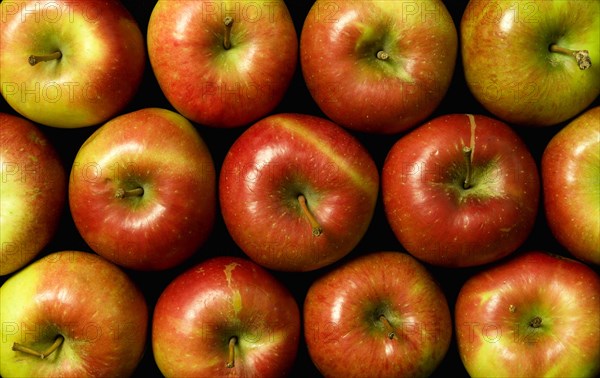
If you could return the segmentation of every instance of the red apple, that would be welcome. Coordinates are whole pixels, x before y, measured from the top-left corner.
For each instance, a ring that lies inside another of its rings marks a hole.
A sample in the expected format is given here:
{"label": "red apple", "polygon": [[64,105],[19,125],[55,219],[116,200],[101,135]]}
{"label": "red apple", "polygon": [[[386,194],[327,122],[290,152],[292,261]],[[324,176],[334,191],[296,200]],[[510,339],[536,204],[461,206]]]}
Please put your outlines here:
{"label": "red apple", "polygon": [[162,374],[167,377],[282,377],[288,375],[296,357],[300,334],[300,317],[298,305],[289,291],[267,271],[251,261],[237,257],[219,256],[205,261],[189,269],[173,280],[161,294],[155,307],[152,329],[152,343],[155,360]]}
{"label": "red apple", "polygon": [[20,269],[36,257],[41,250],[47,245],[56,232],[66,198],[67,183],[65,170],[54,147],[42,131],[36,125],[21,117],[0,112],[0,171],[1,175],[0,190],[0,275],[6,275]]}
{"label": "red apple", "polygon": [[219,191],[221,210],[226,227],[237,245],[254,261],[270,269],[290,271],[309,271],[328,265],[349,253],[363,237],[372,219],[378,194],[379,178],[377,167],[366,149],[354,137],[341,127],[323,118],[308,115],[287,113],[268,116],[251,126],[234,142],[224,159],[221,170]]}
{"label": "red apple", "polygon": [[451,317],[447,301],[442,290],[433,277],[424,266],[410,255],[397,252],[379,252],[360,256],[335,268],[316,280],[309,288],[304,304],[304,334],[310,357],[322,374],[327,377],[423,377],[431,375],[445,356],[449,347],[452,333]]}
{"label": "red apple", "polygon": [[30,0],[26,1],[3,1],[0,5],[0,78],[0,92],[11,107],[24,116],[38,123],[63,128],[73,128],[100,124],[117,114],[134,96],[141,82],[145,64],[145,47],[142,33],[138,25],[126,8],[118,0],[87,1],[79,0]]}
{"label": "red apple", "polygon": [[455,67],[458,45],[455,25],[443,2],[437,0],[356,1],[317,0],[312,6],[304,22],[300,39],[300,57],[302,73],[308,89],[320,109],[336,123],[358,131],[389,134],[404,131],[415,126],[429,116],[437,107],[445,95],[450,85]]}
{"label": "red apple", "polygon": [[458,295],[455,307],[456,338],[462,362],[470,375],[480,377],[597,377],[600,371],[600,276],[589,267],[577,261],[543,252],[533,251],[510,258],[476,274],[467,280]]}
{"label": "red apple", "polygon": [[190,122],[182,116],[170,110],[154,108],[146,108],[116,117],[99,128],[88,138],[78,151],[73,163],[69,188],[69,203],[73,220],[82,237],[95,252],[124,267],[142,270],[162,270],[176,266],[194,254],[212,232],[216,211],[216,174],[211,154],[200,135]]}
{"label": "red apple", "polygon": [[266,2],[201,0],[197,1],[177,0],[159,0],[154,7],[148,26],[148,52],[153,71],[164,94],[173,107],[184,116],[200,124],[215,127],[233,127],[246,125],[268,114],[279,104],[289,85],[296,68],[298,43],[294,24],[284,1],[276,0]]}
{"label": "red apple", "polygon": [[148,310],[145,298],[134,282],[118,267],[93,253],[73,251],[62,251],[49,254],[11,276],[0,288],[0,307],[1,329],[0,352],[0,376],[5,377],[124,377],[132,375],[144,352],[148,322]]}
{"label": "red apple", "polygon": [[488,111],[508,123],[529,126],[550,126],[568,120],[584,110],[600,95],[600,3],[596,1],[563,0],[559,1],[528,0],[498,1],[470,0],[464,11],[460,24],[461,52],[466,84],[474,96]]}
{"label": "red apple", "polygon": [[437,117],[400,138],[393,146],[385,159],[382,175],[382,191],[385,214],[395,235],[408,252],[427,263],[448,267],[463,267],[485,264],[501,258],[515,251],[529,235],[535,222],[538,209],[540,186],[536,164],[526,145],[510,127],[502,122],[482,115],[452,114]]}
{"label": "red apple", "polygon": [[586,262],[600,265],[600,105],[586,111],[570,122],[553,137],[544,151],[541,165],[544,199],[544,207],[548,225],[559,242],[576,257]]}

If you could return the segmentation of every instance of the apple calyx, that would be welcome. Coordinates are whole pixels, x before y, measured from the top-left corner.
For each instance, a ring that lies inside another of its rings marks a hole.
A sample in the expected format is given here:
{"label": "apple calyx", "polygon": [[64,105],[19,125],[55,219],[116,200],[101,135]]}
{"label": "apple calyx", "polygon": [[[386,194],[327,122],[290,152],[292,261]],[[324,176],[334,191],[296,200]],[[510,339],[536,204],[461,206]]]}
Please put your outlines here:
{"label": "apple calyx", "polygon": [[575,58],[580,69],[581,70],[585,70],[591,67],[592,63],[589,54],[588,50],[573,50],[559,46],[555,44],[551,44],[548,49],[552,52],[560,53],[564,54],[571,55]]}
{"label": "apple calyx", "polygon": [[529,322],[529,326],[533,328],[537,328],[541,327],[542,323],[542,319],[538,316],[536,316]]}
{"label": "apple calyx", "polygon": [[229,340],[229,357],[228,361],[226,365],[227,368],[233,368],[235,365],[235,346],[237,342],[237,338],[236,336],[232,336]]}
{"label": "apple calyx", "polygon": [[55,52],[47,55],[33,55],[29,56],[28,61],[31,66],[33,66],[37,64],[37,63],[49,61],[54,60],[58,60],[62,58],[62,54],[59,50]]}
{"label": "apple calyx", "polygon": [[466,169],[466,173],[465,178],[463,184],[463,189],[467,189],[471,188],[472,184],[472,148],[467,146],[464,146],[462,150],[465,161]]}
{"label": "apple calyx", "polygon": [[387,336],[389,339],[393,339],[396,336],[395,331],[393,327],[390,323],[388,319],[383,314],[379,316],[379,320],[384,324],[384,327],[388,333]]}
{"label": "apple calyx", "polygon": [[61,335],[58,335],[55,340],[53,344],[43,352],[38,351],[18,343],[14,342],[11,350],[24,353],[39,357],[43,359],[51,354],[61,346],[65,338]]}
{"label": "apple calyx", "polygon": [[376,53],[376,58],[380,60],[387,60],[389,58],[389,54],[385,51],[383,50],[381,50]]}
{"label": "apple calyx", "polygon": [[137,188],[126,190],[122,188],[117,189],[116,193],[115,194],[115,198],[121,199],[125,198],[136,197],[142,197],[144,194],[144,189],[141,187],[137,187]]}
{"label": "apple calyx", "polygon": [[323,233],[323,229],[308,208],[306,199],[304,195],[300,194],[297,198],[300,206],[305,216],[309,222],[312,228],[312,235],[318,237]]}
{"label": "apple calyx", "polygon": [[231,47],[231,41],[230,39],[231,35],[231,31],[233,23],[233,18],[229,16],[228,16],[224,18],[224,21],[225,31],[223,39],[223,46],[225,50],[229,50]]}

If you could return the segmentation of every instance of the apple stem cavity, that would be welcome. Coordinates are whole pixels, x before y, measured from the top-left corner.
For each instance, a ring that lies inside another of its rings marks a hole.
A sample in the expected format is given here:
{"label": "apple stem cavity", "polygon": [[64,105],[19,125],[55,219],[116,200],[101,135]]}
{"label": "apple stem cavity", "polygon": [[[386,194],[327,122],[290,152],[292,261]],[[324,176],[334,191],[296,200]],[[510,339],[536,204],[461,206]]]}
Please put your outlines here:
{"label": "apple stem cavity", "polygon": [[538,316],[536,316],[529,322],[529,326],[533,328],[537,328],[541,327],[542,323],[542,319]]}
{"label": "apple stem cavity", "polygon": [[308,208],[306,199],[304,195],[300,194],[298,197],[298,201],[302,210],[304,214],[308,220],[312,228],[312,232],[313,236],[319,236],[323,233],[323,229]]}
{"label": "apple stem cavity", "polygon": [[387,336],[389,339],[393,339],[395,337],[395,333],[394,329],[387,318],[386,319],[385,315],[381,315],[380,314],[379,319],[384,325],[384,327],[388,333]]}
{"label": "apple stem cavity", "polygon": [[233,18],[229,16],[228,16],[224,18],[224,21],[225,31],[223,39],[223,46],[225,50],[229,50],[231,47],[231,31],[233,23]]}
{"label": "apple stem cavity", "polygon": [[580,69],[581,70],[585,70],[591,67],[592,63],[589,54],[588,50],[573,50],[562,47],[555,44],[551,44],[549,48],[550,51],[553,52],[571,55],[575,58]]}
{"label": "apple stem cavity", "polygon": [[54,60],[58,60],[62,58],[62,54],[59,50],[55,52],[47,55],[33,55],[29,56],[28,61],[31,66],[33,66],[37,64],[37,63],[49,61]]}
{"label": "apple stem cavity", "polygon": [[232,336],[229,340],[229,359],[226,365],[227,368],[233,368],[235,365],[235,346],[237,342],[237,338],[236,336]]}
{"label": "apple stem cavity", "polygon": [[382,50],[381,50],[376,53],[376,55],[377,59],[386,61],[389,57],[389,54],[386,52]]}
{"label": "apple stem cavity", "polygon": [[463,150],[463,154],[465,159],[466,169],[466,174],[465,179],[463,183],[463,188],[465,189],[469,189],[472,185],[472,148],[464,145]]}
{"label": "apple stem cavity", "polygon": [[28,354],[39,357],[40,359],[44,359],[58,349],[62,344],[65,338],[61,335],[58,335],[53,344],[49,348],[42,352],[35,350],[25,346],[18,343],[13,343],[12,350]]}
{"label": "apple stem cavity", "polygon": [[138,197],[142,197],[144,193],[144,189],[140,187],[135,188],[130,190],[126,190],[122,188],[117,189],[116,193],[115,194],[115,198],[124,199],[122,198]]}

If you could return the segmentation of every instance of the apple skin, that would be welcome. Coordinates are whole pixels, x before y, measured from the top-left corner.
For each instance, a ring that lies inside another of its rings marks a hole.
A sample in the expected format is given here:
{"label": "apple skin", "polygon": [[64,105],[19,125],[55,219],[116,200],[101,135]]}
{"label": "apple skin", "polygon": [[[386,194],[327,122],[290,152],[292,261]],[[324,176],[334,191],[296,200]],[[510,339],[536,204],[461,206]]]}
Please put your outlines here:
{"label": "apple skin", "polygon": [[[2,95],[14,110],[37,123],[60,128],[75,128],[101,124],[121,111],[134,96],[141,82],[145,64],[145,44],[140,28],[126,8],[117,0],[88,1],[76,0],[32,0],[28,1],[5,1],[0,4],[2,19],[0,26],[0,71]],[[28,56],[50,54],[58,50],[62,52],[62,59],[38,63],[32,67],[28,62]]]}
{"label": "apple skin", "polygon": [[[351,251],[366,233],[372,219],[378,195],[379,177],[377,167],[368,152],[360,142],[341,127],[324,118],[303,114],[283,113],[266,117],[251,126],[234,142],[224,159],[220,174],[219,193],[222,217],[233,240],[252,260],[270,269],[285,271],[305,271],[314,270],[335,262]],[[313,235],[310,223],[302,211],[297,198],[302,193],[307,201],[307,206],[324,231],[318,236]]]}
{"label": "apple skin", "polygon": [[[470,376],[523,377],[596,377],[600,372],[600,318],[597,313],[600,306],[600,277],[588,266],[575,260],[538,251],[533,251],[516,255],[470,277],[459,291],[455,307],[456,338],[461,359]],[[533,327],[531,321],[538,316],[541,320],[541,327]]]}
{"label": "apple skin", "polygon": [[[533,228],[538,210],[540,190],[540,181],[536,164],[526,145],[510,127],[501,121],[483,115],[447,114],[435,118],[400,138],[392,147],[385,160],[382,171],[382,192],[385,215],[396,237],[408,252],[422,261],[435,265],[447,267],[465,267],[486,264],[504,257],[513,252],[526,240]],[[464,146],[473,148],[471,161],[473,175],[471,188],[463,189],[467,166],[463,152]]]}
{"label": "apple skin", "polygon": [[548,225],[556,238],[574,256],[588,263],[600,265],[600,105],[583,112],[559,131],[551,140],[544,150],[541,166],[545,213]]}
{"label": "apple skin", "polygon": [[1,175],[0,190],[0,275],[7,275],[23,267],[36,257],[55,235],[66,200],[67,184],[66,171],[54,147],[42,131],[34,124],[22,117],[0,112],[0,171]]}
{"label": "apple skin", "polygon": [[[496,1],[470,0],[464,12],[460,23],[461,51],[466,83],[477,100],[489,111],[499,118],[511,124],[541,127],[555,125],[573,117],[588,107],[600,93],[600,4],[596,1],[559,1],[519,0],[510,2]],[[574,50],[588,50],[592,64],[590,68],[581,70],[573,56],[548,51],[551,44]]]}
{"label": "apple skin", "polygon": [[[451,314],[443,292],[427,269],[416,259],[405,253],[385,251],[363,255],[336,267],[313,282],[306,295],[303,310],[305,340],[312,360],[325,377],[423,377],[431,375],[445,356],[449,347],[452,334]],[[390,340],[389,330],[379,318],[384,315],[394,330],[395,336]]]}
{"label": "apple skin", "polygon": [[[458,39],[456,27],[443,2],[438,0],[348,1],[316,0],[310,9],[303,25],[300,38],[300,59],[303,76],[309,91],[321,110],[333,121],[345,127],[362,132],[385,134],[399,133],[415,126],[429,116],[437,107],[447,92],[454,72],[458,50]],[[376,55],[381,49],[389,54],[388,60],[378,59]]]}
{"label": "apple skin", "polygon": [[[298,40],[294,24],[284,1],[278,0],[264,2],[224,1],[202,0],[198,1],[176,0],[159,0],[153,9],[148,26],[147,45],[151,65],[163,93],[175,109],[190,120],[210,127],[229,128],[247,125],[270,113],[280,102],[289,86],[297,65]],[[233,18],[231,33],[231,49],[223,48],[224,19],[227,15]]]}
{"label": "apple skin", "polygon": [[[68,189],[70,210],[76,226],[82,237],[94,251],[121,266],[138,270],[162,270],[176,266],[194,254],[207,239],[212,231],[216,215],[216,172],[210,152],[200,135],[190,122],[182,116],[170,110],[155,108],[146,108],[116,117],[97,129],[81,146],[74,160]],[[117,198],[119,189],[130,190],[142,187],[144,193],[140,196]]]}
{"label": "apple skin", "polygon": [[[2,323],[0,346],[0,374],[4,377],[80,377],[84,376],[105,377],[124,377],[132,375],[144,352],[148,325],[148,308],[143,294],[130,278],[118,267],[93,253],[74,251],[62,251],[49,254],[29,265],[9,278],[0,288],[0,316]],[[58,335],[63,335],[64,341],[58,349],[44,359],[11,349],[14,342],[44,351]]]}
{"label": "apple skin", "polygon": [[[292,294],[266,270],[248,259],[220,255],[204,261],[186,271],[172,281],[160,295],[154,311],[152,330],[152,343],[155,360],[163,375],[167,377],[282,377],[289,374],[295,360],[299,342],[301,325],[299,308]],[[237,337],[233,368],[226,367],[229,357],[229,341],[233,336]]]}

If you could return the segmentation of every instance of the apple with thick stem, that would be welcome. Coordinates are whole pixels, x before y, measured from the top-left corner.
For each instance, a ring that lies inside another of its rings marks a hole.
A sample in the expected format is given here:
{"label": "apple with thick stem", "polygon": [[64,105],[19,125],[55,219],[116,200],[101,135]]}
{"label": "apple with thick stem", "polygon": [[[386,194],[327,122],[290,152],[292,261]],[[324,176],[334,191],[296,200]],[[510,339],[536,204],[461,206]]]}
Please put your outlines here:
{"label": "apple with thick stem", "polygon": [[216,173],[211,154],[198,132],[188,120],[179,114],[169,110],[156,108],[146,108],[116,117],[97,129],[80,148],[73,162],[69,187],[69,205],[74,222],[82,237],[95,252],[124,267],[140,270],[162,270],[176,266],[194,254],[207,239],[212,231],[216,215]]}
{"label": "apple with thick stem", "polygon": [[33,260],[55,235],[66,198],[67,179],[65,170],[55,148],[42,131],[35,124],[21,117],[0,112],[0,172],[1,176],[0,189],[0,275],[6,275],[14,272]]}
{"label": "apple with thick stem", "polygon": [[305,271],[314,270],[337,261],[351,251],[366,233],[374,213],[379,187],[379,175],[376,166],[369,153],[359,141],[341,127],[324,118],[302,114],[283,113],[266,117],[251,126],[234,142],[224,159],[220,174],[219,193],[222,215],[226,226],[234,241],[252,260],[270,269],[286,271]]}
{"label": "apple with thick stem", "polygon": [[470,375],[480,377],[596,377],[600,372],[600,318],[598,314],[600,307],[600,277],[588,266],[575,260],[539,251],[530,251],[501,261],[469,278],[460,290],[455,306],[456,339],[463,364]]}
{"label": "apple with thick stem", "polygon": [[289,374],[295,360],[300,336],[300,313],[297,303],[287,288],[266,270],[249,260],[237,257],[219,256],[204,261],[186,271],[172,281],[161,294],[155,307],[152,328],[152,344],[156,363],[165,377],[221,377],[228,376],[251,377],[282,377]]}
{"label": "apple with thick stem", "polygon": [[153,71],[164,94],[175,109],[190,120],[210,127],[236,127],[249,124],[268,114],[279,104],[289,86],[297,64],[298,42],[294,24],[284,1],[276,0],[266,2],[201,0],[197,1],[177,0],[159,0],[153,9],[148,27],[148,52]]}
{"label": "apple with thick stem", "polygon": [[541,167],[544,198],[544,207],[548,226],[559,242],[574,256],[586,262],[600,265],[600,105],[587,110],[570,122],[554,136],[544,150]]}
{"label": "apple with thick stem", "polygon": [[322,374],[328,377],[393,377],[406,376],[423,377],[431,375],[444,358],[449,348],[452,332],[451,314],[444,293],[426,267],[407,253],[385,251],[363,255],[336,267],[313,282],[306,295],[304,305],[304,334],[310,357]]}
{"label": "apple with thick stem", "polygon": [[443,2],[438,0],[361,1],[318,0],[311,7],[303,25],[300,38],[300,59],[303,76],[309,91],[318,106],[330,119],[344,127],[363,132],[390,134],[404,131],[415,126],[429,116],[437,107],[445,95],[451,83],[458,51],[458,38],[455,25]]}
{"label": "apple with thick stem", "polygon": [[384,162],[382,176],[382,193],[385,214],[395,235],[407,251],[419,259],[431,264],[448,267],[465,267],[485,264],[504,257],[513,252],[526,240],[533,228],[538,210],[540,186],[537,166],[527,146],[509,126],[502,122],[486,116],[465,114],[450,114],[437,117],[400,138],[392,147]]}
{"label": "apple with thick stem", "polygon": [[40,124],[64,128],[74,128],[100,124],[120,112],[133,97],[141,82],[145,64],[145,47],[142,33],[138,25],[126,8],[117,0],[92,1],[72,0],[30,0],[26,1],[3,1],[0,5],[0,75],[1,79],[0,92],[12,108],[24,116]]}
{"label": "apple with thick stem", "polygon": [[507,123],[531,126],[551,126],[570,119],[588,107],[600,93],[600,3],[596,1],[575,1],[571,0],[555,1],[529,0],[503,1],[471,0],[464,11],[460,24],[461,50],[466,83],[476,99],[489,111]]}
{"label": "apple with thick stem", "polygon": [[9,278],[0,288],[0,315],[1,321],[0,356],[0,375],[5,378],[14,377],[80,377],[85,376],[108,377],[124,377],[132,375],[145,350],[148,321],[148,308],[143,294],[131,279],[118,267],[93,253],[74,251],[62,251],[49,254],[29,265]]}

